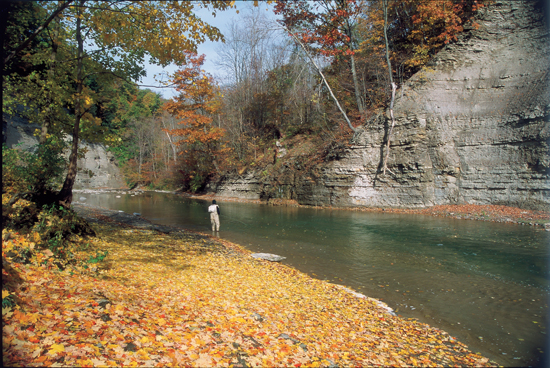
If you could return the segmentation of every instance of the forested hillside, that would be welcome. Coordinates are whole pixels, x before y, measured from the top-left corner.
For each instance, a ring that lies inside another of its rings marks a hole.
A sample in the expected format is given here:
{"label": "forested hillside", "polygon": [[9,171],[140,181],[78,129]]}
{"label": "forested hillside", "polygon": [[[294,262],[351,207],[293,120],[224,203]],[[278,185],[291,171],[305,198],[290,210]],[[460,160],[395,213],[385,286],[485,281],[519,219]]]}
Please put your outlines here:
{"label": "forested hillside", "polygon": [[[454,42],[463,30],[477,27],[474,14],[490,0],[445,0],[367,1],[360,0],[268,2],[278,21],[253,7],[239,15],[223,36],[215,26],[204,23],[195,14],[197,8],[208,8],[217,13],[235,5],[224,1],[184,2],[90,2],[81,0],[54,2],[11,2],[6,4],[3,67],[3,112],[12,115],[21,104],[29,121],[42,125],[39,148],[31,159],[47,165],[48,170],[35,173],[18,191],[32,191],[66,204],[71,202],[79,140],[104,143],[115,155],[124,172],[128,185],[155,188],[179,188],[199,193],[211,182],[228,173],[241,173],[248,169],[264,170],[280,156],[279,148],[299,147],[303,165],[311,168],[347,147],[354,132],[393,106],[395,92],[411,75],[427,66],[434,55],[447,44]],[[139,85],[146,54],[157,64],[177,63],[179,70],[171,76],[169,84],[177,89],[179,95],[169,101]],[[196,45],[207,39],[224,41],[217,55],[196,55]],[[219,68],[229,77],[218,81],[202,69],[205,58],[216,57]],[[73,135],[69,162],[65,164],[60,156],[67,143],[61,138],[67,135]],[[69,168],[65,179],[54,182],[53,177],[59,177],[65,165]],[[3,185],[18,186],[24,182],[7,180]]]}

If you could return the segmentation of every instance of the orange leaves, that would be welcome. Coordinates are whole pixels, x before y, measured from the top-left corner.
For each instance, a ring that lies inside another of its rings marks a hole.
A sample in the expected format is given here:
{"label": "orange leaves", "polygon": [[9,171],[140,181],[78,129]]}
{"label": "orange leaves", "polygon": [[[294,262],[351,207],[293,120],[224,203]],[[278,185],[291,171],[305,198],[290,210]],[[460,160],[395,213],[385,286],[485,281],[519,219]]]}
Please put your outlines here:
{"label": "orange leaves", "polygon": [[356,20],[361,11],[361,2],[353,0],[345,0],[334,2],[319,2],[297,1],[290,2],[284,1],[277,1],[275,8],[275,13],[283,16],[283,24],[301,39],[304,43],[308,44],[321,54],[326,56],[345,55],[350,55],[348,51],[352,48],[350,35],[352,34],[351,26]]}
{"label": "orange leaves", "polygon": [[[4,362],[22,365],[137,366],[229,366],[233,365],[262,366],[293,366],[450,365],[489,365],[487,360],[466,350],[461,343],[450,344],[448,334],[414,321],[406,321],[388,314],[370,299],[354,297],[349,291],[323,281],[313,279],[283,265],[257,261],[236,245],[222,246],[209,238],[190,233],[169,235],[139,229],[123,230],[110,226],[99,230],[101,241],[93,241],[96,248],[109,252],[110,264],[93,275],[52,272],[32,265],[28,267],[25,313],[16,309],[11,317],[3,319]],[[239,252],[227,253],[230,246]]]}
{"label": "orange leaves", "polygon": [[428,60],[427,53],[433,54],[446,44],[457,39],[457,35],[463,31],[463,24],[470,20],[474,12],[483,6],[483,1],[471,0],[444,0],[440,1],[420,0],[411,0],[412,12],[411,18],[413,27],[409,34],[408,39],[416,49],[414,55],[407,61],[407,65],[415,66],[424,64]]}
{"label": "orange leaves", "polygon": [[171,79],[171,83],[174,84],[179,95],[172,100],[165,103],[164,108],[182,120],[179,124],[186,126],[180,129],[173,129],[168,131],[171,135],[187,137],[182,142],[193,143],[198,140],[204,143],[213,140],[219,139],[218,135],[209,135],[213,129],[210,126],[212,122],[211,116],[217,112],[220,106],[217,100],[219,92],[215,85],[212,77],[204,73],[201,68],[204,62],[205,55],[198,56],[191,52],[187,53],[188,66],[175,72]]}
{"label": "orange leaves", "polygon": [[222,128],[213,124],[213,118],[221,108],[220,92],[212,77],[204,72],[201,67],[204,62],[204,55],[198,56],[193,53],[188,53],[188,63],[186,67],[180,69],[171,77],[171,81],[175,86],[180,95],[165,103],[164,109],[180,119],[181,128],[164,129],[169,135],[182,138],[174,143],[180,146],[180,159],[182,167],[180,171],[183,181],[191,191],[196,191],[204,185],[207,178],[211,176],[215,169],[214,163],[218,155],[223,154],[226,149],[219,143],[225,132]]}
{"label": "orange leaves", "polygon": [[[400,1],[388,1],[388,22],[390,26],[387,31],[390,41],[391,56],[392,64],[405,67],[400,72],[407,78],[423,66],[445,45],[456,40],[458,36],[463,30],[464,25],[473,19],[474,12],[484,5],[488,1],[482,0],[404,0]],[[365,10],[365,16],[359,19],[357,30],[363,40],[360,53],[372,59],[373,52],[381,57],[379,52],[383,47],[383,31],[384,19],[381,1],[372,3]]]}

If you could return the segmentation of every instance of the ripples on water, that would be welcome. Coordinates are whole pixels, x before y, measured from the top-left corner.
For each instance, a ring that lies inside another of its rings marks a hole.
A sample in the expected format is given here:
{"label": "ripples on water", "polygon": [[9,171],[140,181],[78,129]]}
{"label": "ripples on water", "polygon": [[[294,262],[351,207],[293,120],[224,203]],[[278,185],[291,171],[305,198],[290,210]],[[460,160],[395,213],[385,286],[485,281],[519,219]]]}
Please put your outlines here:
{"label": "ripples on water", "polygon": [[[287,257],[285,263],[318,278],[345,285],[365,294],[382,300],[404,317],[416,318],[450,333],[473,349],[505,366],[541,365],[547,343],[546,333],[549,289],[549,233],[539,229],[516,225],[440,218],[425,216],[283,207],[226,202],[218,201],[221,209],[221,237],[242,245],[253,251],[276,253]],[[205,201],[185,199],[172,194],[149,192],[139,195],[87,194],[86,203],[133,213],[137,212],[154,222],[209,232],[210,225]]]}

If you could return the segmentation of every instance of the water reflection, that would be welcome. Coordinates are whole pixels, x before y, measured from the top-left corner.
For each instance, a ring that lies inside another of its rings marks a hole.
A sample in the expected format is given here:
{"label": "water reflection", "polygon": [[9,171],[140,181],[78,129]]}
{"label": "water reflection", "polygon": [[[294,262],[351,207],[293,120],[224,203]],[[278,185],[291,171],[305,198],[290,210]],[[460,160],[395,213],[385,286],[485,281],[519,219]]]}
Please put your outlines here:
{"label": "water reflection", "polygon": [[[372,297],[382,299],[404,317],[413,317],[447,331],[469,346],[503,365],[511,366],[540,364],[545,347],[549,289],[548,254],[549,232],[516,225],[405,215],[258,205],[218,201],[221,211],[221,237],[245,246],[251,250],[279,254],[288,258],[284,262],[315,277],[346,285]],[[154,222],[211,233],[206,201],[190,200],[170,194],[145,193],[139,195],[87,194],[87,203],[132,213],[137,212]]]}

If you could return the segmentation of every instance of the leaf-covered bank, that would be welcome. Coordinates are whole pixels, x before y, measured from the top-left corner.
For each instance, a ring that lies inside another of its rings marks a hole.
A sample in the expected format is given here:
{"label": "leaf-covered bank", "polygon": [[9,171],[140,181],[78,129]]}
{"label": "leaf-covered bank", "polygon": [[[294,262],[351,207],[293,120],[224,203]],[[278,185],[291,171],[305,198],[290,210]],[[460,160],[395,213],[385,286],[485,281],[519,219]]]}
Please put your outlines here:
{"label": "leaf-covered bank", "polygon": [[3,364],[14,366],[265,366],[306,366],[439,365],[490,365],[489,360],[471,352],[445,332],[413,320],[406,320],[389,314],[372,299],[360,298],[336,285],[313,279],[287,266],[253,259],[242,247],[217,239],[188,232],[163,232],[135,227],[98,215],[99,219],[93,226],[98,236],[86,240],[94,251],[109,256],[90,267],[67,267],[62,271],[44,262],[18,263],[6,254],[5,247],[17,247],[24,242],[16,233],[3,242],[3,281],[9,279],[10,294],[15,296],[17,306],[3,310]]}

